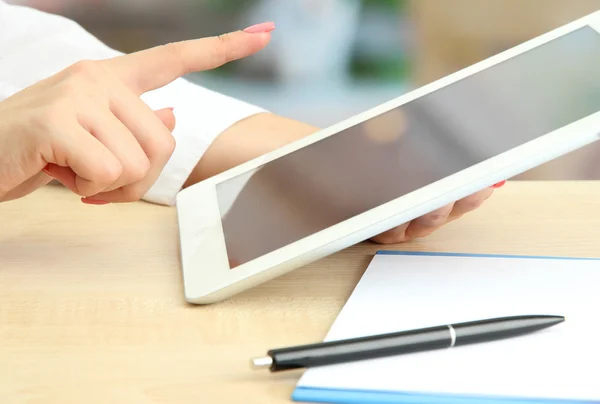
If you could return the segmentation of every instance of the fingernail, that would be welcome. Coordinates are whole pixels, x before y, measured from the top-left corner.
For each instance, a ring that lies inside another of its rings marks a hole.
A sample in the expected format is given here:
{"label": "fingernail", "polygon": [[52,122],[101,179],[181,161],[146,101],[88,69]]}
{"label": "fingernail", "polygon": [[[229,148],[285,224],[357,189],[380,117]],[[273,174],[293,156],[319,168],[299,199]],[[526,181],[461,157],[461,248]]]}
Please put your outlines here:
{"label": "fingernail", "polygon": [[168,110],[169,108],[172,112],[174,109],[174,107],[168,107]]}
{"label": "fingernail", "polygon": [[492,188],[499,188],[503,186],[506,182],[506,180],[502,181],[493,185]]}
{"label": "fingernail", "polygon": [[249,33],[267,33],[273,31],[275,28],[275,23],[273,22],[267,22],[263,23],[257,24],[244,29],[244,32]]}
{"label": "fingernail", "polygon": [[105,201],[92,199],[86,198],[81,198],[81,201],[84,203],[92,205],[104,205],[110,203]]}

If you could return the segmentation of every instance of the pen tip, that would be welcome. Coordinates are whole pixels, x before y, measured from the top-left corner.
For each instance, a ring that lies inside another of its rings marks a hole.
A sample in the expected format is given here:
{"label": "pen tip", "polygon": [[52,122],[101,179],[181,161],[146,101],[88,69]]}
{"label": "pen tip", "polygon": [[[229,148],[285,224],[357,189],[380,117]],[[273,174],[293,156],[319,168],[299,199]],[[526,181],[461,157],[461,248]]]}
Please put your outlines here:
{"label": "pen tip", "polygon": [[265,357],[255,358],[251,360],[251,365],[254,369],[258,369],[267,368],[271,366],[273,362],[271,357],[266,356],[268,357]]}

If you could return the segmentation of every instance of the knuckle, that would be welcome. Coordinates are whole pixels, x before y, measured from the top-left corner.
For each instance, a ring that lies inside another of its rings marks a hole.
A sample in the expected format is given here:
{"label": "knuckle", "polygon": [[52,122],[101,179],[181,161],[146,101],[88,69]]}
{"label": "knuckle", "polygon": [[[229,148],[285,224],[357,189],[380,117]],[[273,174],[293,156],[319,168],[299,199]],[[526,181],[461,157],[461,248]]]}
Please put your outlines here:
{"label": "knuckle", "polygon": [[130,182],[135,182],[140,181],[144,179],[148,173],[150,169],[150,163],[148,159],[144,158],[145,159],[140,159],[140,161],[134,164],[127,168],[127,172],[126,173],[127,177]]}
{"label": "knuckle", "polygon": [[185,57],[185,45],[181,42],[171,42],[160,46],[166,55],[167,59],[172,60],[174,64],[186,67],[186,72],[191,72],[187,68]]}
{"label": "knuckle", "polygon": [[88,80],[96,81],[104,75],[105,71],[102,64],[95,61],[89,60],[81,60],[71,65],[68,69],[72,76],[82,77]]}
{"label": "knuckle", "polygon": [[402,242],[406,240],[406,235],[404,229],[393,229],[378,235],[371,240],[379,244],[393,244]]}
{"label": "knuckle", "polygon": [[170,135],[169,136],[165,136],[164,140],[162,142],[160,149],[161,153],[166,156],[164,157],[170,158],[173,153],[174,153],[176,146],[176,141],[174,137]]}
{"label": "knuckle", "polygon": [[231,35],[228,33],[225,33],[218,35],[217,38],[223,45],[225,45],[231,41]]}
{"label": "knuckle", "polygon": [[103,65],[93,61],[80,61],[72,65],[67,69],[69,73],[59,86],[59,96],[65,98],[75,106],[89,105],[90,101],[101,99],[107,93],[109,73]]}
{"label": "knuckle", "polygon": [[113,184],[119,180],[124,170],[122,164],[113,156],[108,153],[102,154],[95,154],[94,162],[93,164],[95,168],[94,170],[96,174],[92,181],[103,189]]}
{"label": "knuckle", "polygon": [[215,64],[222,64],[226,63],[229,59],[229,54],[228,50],[231,42],[231,34],[225,33],[217,36],[217,46],[214,46],[212,50],[213,50],[212,55],[214,65]]}
{"label": "knuckle", "polygon": [[378,244],[386,244],[383,239],[382,235],[378,235],[376,236],[371,238],[371,241]]}
{"label": "knuckle", "polygon": [[435,227],[439,227],[443,225],[447,222],[450,215],[454,208],[455,204],[453,203],[440,208],[433,211],[415,220],[420,227],[428,228]]}
{"label": "knuckle", "polygon": [[179,42],[171,42],[161,46],[165,51],[174,56],[180,56],[182,53],[182,44]]}
{"label": "knuckle", "polygon": [[174,58],[178,60],[183,58],[183,44],[180,42],[171,42],[160,46],[169,56]]}
{"label": "knuckle", "polygon": [[431,214],[427,215],[427,216],[424,221],[425,222],[424,224],[428,227],[436,227],[445,223],[448,217],[448,213],[444,212],[432,212]]}
{"label": "knuckle", "polygon": [[102,178],[101,182],[105,184],[112,184],[116,182],[121,176],[123,172],[123,169],[121,165],[108,165],[104,167],[104,171],[102,174]]}
{"label": "knuckle", "polygon": [[467,198],[461,203],[461,207],[463,212],[467,212],[475,210],[479,208],[484,203],[485,199],[486,198]]}
{"label": "knuckle", "polygon": [[174,152],[176,147],[176,142],[174,137],[169,133],[164,136],[160,136],[159,138],[155,138],[149,146],[149,152],[152,157],[154,162],[164,162],[168,161]]}
{"label": "knuckle", "polygon": [[97,181],[91,181],[83,179],[80,177],[76,177],[73,186],[73,192],[80,196],[84,197],[88,197],[96,194],[102,191],[104,185]]}
{"label": "knuckle", "polygon": [[60,86],[60,91],[61,91],[60,95],[67,101],[72,100],[75,104],[74,98],[79,98],[81,94],[81,90],[84,88],[85,84],[82,78],[78,76],[70,78],[64,82]]}

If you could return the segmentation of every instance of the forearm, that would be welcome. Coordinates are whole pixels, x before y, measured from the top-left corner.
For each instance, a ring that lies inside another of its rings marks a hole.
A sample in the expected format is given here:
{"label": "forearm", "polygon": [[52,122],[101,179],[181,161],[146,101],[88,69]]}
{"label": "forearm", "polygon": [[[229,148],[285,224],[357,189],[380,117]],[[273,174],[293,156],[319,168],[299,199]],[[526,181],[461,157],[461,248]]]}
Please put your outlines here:
{"label": "forearm", "polygon": [[183,187],[187,187],[255,158],[314,133],[320,129],[311,125],[291,119],[268,113],[261,113],[249,117],[238,122],[219,135],[206,151]]}

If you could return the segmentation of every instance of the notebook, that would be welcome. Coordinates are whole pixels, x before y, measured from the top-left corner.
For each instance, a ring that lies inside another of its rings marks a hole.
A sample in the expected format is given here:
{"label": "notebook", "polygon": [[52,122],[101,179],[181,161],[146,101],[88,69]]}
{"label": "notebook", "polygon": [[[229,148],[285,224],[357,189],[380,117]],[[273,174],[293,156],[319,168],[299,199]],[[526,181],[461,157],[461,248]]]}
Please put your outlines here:
{"label": "notebook", "polygon": [[326,341],[504,316],[535,314],[564,315],[567,321],[550,328],[523,336],[475,345],[311,368],[305,371],[292,395],[293,401],[327,403],[400,403],[404,404],[463,403],[600,403],[600,260],[591,258],[537,257],[381,251],[376,254],[328,333]]}

